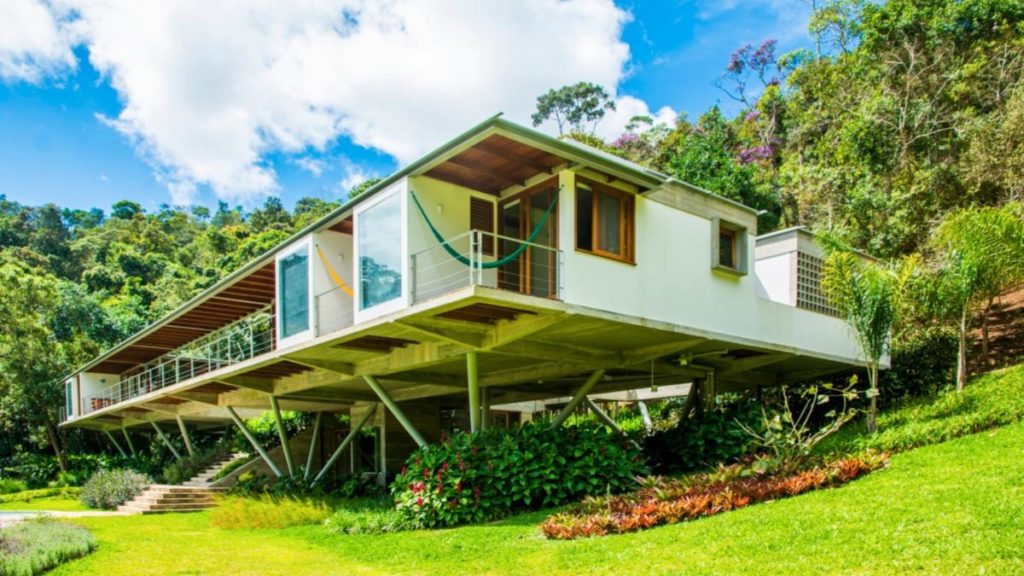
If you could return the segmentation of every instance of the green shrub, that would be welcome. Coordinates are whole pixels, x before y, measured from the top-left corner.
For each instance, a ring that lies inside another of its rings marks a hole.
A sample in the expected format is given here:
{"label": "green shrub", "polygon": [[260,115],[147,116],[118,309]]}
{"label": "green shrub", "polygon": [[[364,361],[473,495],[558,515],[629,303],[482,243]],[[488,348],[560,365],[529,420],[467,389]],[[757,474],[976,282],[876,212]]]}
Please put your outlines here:
{"label": "green shrub", "polygon": [[180,484],[192,478],[216,462],[226,458],[229,453],[227,443],[221,443],[193,455],[184,457],[180,460],[176,460],[167,465],[162,472],[162,478],[169,484]]}
{"label": "green shrub", "polygon": [[27,484],[23,481],[12,479],[0,479],[0,495],[10,494],[27,490]]}
{"label": "green shrub", "polygon": [[324,502],[308,499],[264,495],[256,497],[247,497],[229,496],[222,499],[217,507],[211,510],[210,523],[218,528],[233,529],[284,528],[294,526],[318,524],[324,521],[330,513],[330,509]]}
{"label": "green shrub", "polygon": [[475,434],[458,433],[440,443],[426,446],[413,453],[390,487],[397,507],[412,525],[424,527],[440,527],[501,517],[517,511],[559,505],[592,494],[623,491],[634,486],[634,477],[644,470],[640,454],[627,440],[593,424],[552,429],[546,424],[529,423],[516,430],[491,429]]}
{"label": "green shrub", "polygon": [[414,527],[405,514],[395,508],[390,499],[384,498],[375,498],[346,502],[326,520],[325,525],[329,531],[339,534],[377,534],[404,531]]}
{"label": "green shrub", "polygon": [[891,354],[891,368],[882,372],[880,376],[879,403],[883,408],[896,406],[903,402],[917,398],[933,396],[953,384],[955,377],[958,342],[956,332],[944,329],[927,329],[902,342],[894,343]]}
{"label": "green shrub", "polygon": [[230,462],[216,473],[212,479],[214,482],[227,476],[239,468],[249,463],[252,460],[245,458],[239,458]]}
{"label": "green shrub", "polygon": [[90,532],[83,527],[49,519],[39,519],[19,523],[0,531],[0,574],[7,576],[31,576],[45,572],[66,561],[86,555],[96,547],[96,541]]}
{"label": "green shrub", "polygon": [[[271,449],[280,445],[280,438],[272,412],[265,412],[258,417],[246,419],[245,424],[250,432],[265,449]],[[287,436],[291,438],[302,432],[310,423],[311,415],[305,412],[281,411],[282,419]],[[253,449],[251,445],[240,432],[235,431],[234,446],[238,449],[253,454]]]}
{"label": "green shrub", "polygon": [[741,401],[724,397],[716,407],[699,418],[695,416],[677,417],[675,424],[654,432],[644,440],[644,452],[653,471],[659,474],[678,474],[713,467],[720,464],[733,462],[750,452],[752,437],[744,430],[744,426],[750,429],[759,429],[762,414],[756,400]]}
{"label": "green shrub", "polygon": [[122,469],[100,470],[93,474],[82,488],[80,499],[82,503],[91,508],[112,509],[132,499],[142,493],[151,482],[148,477],[132,470]]}
{"label": "green shrub", "polygon": [[0,495],[0,503],[19,502],[30,502],[36,499],[58,496],[69,498],[77,497],[81,494],[81,489],[76,487],[61,487],[56,487],[22,491],[4,495]]}

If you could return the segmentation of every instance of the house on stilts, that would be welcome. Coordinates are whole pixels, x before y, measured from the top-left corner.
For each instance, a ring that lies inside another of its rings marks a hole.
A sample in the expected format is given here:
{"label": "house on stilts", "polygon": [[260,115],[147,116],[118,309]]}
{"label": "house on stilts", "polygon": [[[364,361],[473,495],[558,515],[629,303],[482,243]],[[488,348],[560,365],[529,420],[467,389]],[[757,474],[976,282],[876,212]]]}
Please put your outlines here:
{"label": "house on stilts", "polygon": [[475,430],[519,419],[514,407],[560,397],[559,421],[576,409],[600,410],[591,398],[681,383],[705,405],[721,392],[749,391],[852,371],[858,362],[858,344],[818,290],[822,253],[806,230],[792,229],[758,237],[756,211],[705,190],[572,141],[557,139],[498,117],[488,119],[397,172],[228,276],[163,318],[84,365],[67,378],[63,425],[107,431],[113,439],[137,429],[188,436],[190,428],[230,425],[258,412],[288,410],[351,415],[349,431],[316,424],[301,440],[284,436],[277,455],[264,454],[267,472],[282,475],[305,466],[311,479],[342,472],[394,475],[415,446],[438,440],[443,431],[454,427]]}

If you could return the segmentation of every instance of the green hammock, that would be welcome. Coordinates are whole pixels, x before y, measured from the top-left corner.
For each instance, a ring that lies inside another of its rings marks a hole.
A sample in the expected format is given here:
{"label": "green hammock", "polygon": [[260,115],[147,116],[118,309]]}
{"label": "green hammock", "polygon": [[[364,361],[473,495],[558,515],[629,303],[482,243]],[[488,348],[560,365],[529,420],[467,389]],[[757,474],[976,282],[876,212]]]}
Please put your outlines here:
{"label": "green hammock", "polygon": [[464,265],[476,268],[489,269],[497,268],[515,261],[536,238],[547,221],[557,202],[560,189],[555,194],[549,206],[543,214],[537,225],[528,238],[509,254],[497,260],[489,262],[473,262],[453,248],[432,223],[414,191],[409,191],[417,208],[433,235],[450,256]]}

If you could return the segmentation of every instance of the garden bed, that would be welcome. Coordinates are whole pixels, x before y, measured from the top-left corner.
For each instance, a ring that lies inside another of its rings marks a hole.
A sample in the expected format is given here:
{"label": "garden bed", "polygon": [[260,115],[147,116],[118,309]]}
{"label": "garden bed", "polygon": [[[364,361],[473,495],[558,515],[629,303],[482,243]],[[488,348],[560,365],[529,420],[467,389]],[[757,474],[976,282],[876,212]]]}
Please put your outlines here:
{"label": "garden bed", "polygon": [[753,504],[797,495],[813,490],[840,485],[885,466],[889,460],[886,454],[867,453],[859,456],[844,458],[792,474],[757,474],[744,464],[720,468],[713,472],[672,480],[653,478],[641,480],[646,485],[639,490],[616,496],[589,498],[565,512],[548,517],[540,527],[546,538],[563,540],[625,533],[714,515]]}
{"label": "garden bed", "polygon": [[66,561],[86,555],[96,548],[96,541],[90,532],[84,527],[50,519],[41,519],[21,522],[10,527],[0,530],[0,574],[7,576],[31,576],[45,572]]}

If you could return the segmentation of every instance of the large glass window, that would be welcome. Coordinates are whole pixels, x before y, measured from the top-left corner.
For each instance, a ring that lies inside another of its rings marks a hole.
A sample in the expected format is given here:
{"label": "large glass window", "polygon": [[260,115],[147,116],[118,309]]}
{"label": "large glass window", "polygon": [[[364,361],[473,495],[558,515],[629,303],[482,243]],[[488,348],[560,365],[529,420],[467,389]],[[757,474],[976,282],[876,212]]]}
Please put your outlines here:
{"label": "large glass window", "polygon": [[400,297],[402,293],[402,248],[401,196],[396,194],[366,210],[358,215],[358,246],[360,258],[360,309],[367,309]]}
{"label": "large glass window", "polygon": [[307,249],[303,248],[280,260],[279,265],[280,286],[281,330],[281,338],[286,338],[305,331],[309,329],[308,254]]}
{"label": "large glass window", "polygon": [[65,385],[65,413],[67,417],[71,417],[73,414],[73,389],[72,384],[69,380]]}

